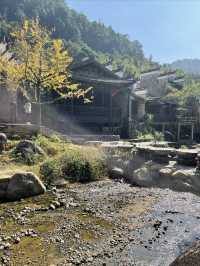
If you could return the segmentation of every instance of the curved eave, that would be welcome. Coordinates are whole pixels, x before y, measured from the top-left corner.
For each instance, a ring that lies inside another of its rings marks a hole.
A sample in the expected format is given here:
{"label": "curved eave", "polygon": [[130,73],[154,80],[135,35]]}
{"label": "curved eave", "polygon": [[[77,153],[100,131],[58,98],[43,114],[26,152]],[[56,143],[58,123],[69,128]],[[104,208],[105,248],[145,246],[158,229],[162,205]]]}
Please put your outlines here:
{"label": "curved eave", "polygon": [[113,79],[103,79],[95,78],[85,77],[73,75],[72,78],[72,80],[80,82],[85,82],[93,84],[99,84],[114,85],[129,86],[133,84],[134,84],[134,80],[125,80],[115,79],[117,80]]}
{"label": "curved eave", "polygon": [[112,77],[118,79],[118,76],[111,70],[110,70],[103,65],[99,63],[99,62],[94,59],[87,59],[87,60],[77,63],[71,65],[71,68],[72,72],[76,71],[76,70],[86,66],[89,65],[93,64],[97,66],[100,69]]}

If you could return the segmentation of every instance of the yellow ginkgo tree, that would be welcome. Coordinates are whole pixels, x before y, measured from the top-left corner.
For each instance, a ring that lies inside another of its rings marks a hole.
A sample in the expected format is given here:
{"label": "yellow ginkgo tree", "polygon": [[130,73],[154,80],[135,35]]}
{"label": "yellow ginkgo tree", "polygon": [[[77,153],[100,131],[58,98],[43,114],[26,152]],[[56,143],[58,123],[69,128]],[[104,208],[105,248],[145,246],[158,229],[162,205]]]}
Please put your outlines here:
{"label": "yellow ginkgo tree", "polygon": [[4,83],[10,89],[16,90],[19,88],[27,92],[31,92],[34,97],[36,102],[39,103],[40,115],[41,117],[41,92],[45,90],[54,90],[62,97],[78,97],[83,96],[84,98],[87,91],[79,88],[78,84],[72,84],[70,81],[70,75],[69,66],[72,61],[72,59],[64,47],[63,41],[59,39],[51,39],[51,32],[50,32],[40,25],[39,20],[25,20],[19,29],[12,33],[14,43],[9,54],[13,55],[8,57],[8,53],[2,53],[0,56],[0,63],[1,83]]}

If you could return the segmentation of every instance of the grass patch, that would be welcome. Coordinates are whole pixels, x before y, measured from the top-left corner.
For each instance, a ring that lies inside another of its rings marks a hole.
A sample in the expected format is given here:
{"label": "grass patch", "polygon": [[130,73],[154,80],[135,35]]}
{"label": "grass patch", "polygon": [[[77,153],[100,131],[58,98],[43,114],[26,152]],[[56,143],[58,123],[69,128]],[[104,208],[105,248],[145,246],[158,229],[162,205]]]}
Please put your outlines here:
{"label": "grass patch", "polygon": [[147,140],[160,141],[164,141],[164,135],[160,132],[154,131],[156,132],[150,133],[139,133],[137,137],[137,139],[142,140]]}
{"label": "grass patch", "polygon": [[63,152],[66,148],[66,145],[68,145],[57,136],[56,135],[52,135],[52,136],[48,138],[42,135],[38,135],[37,137],[33,139],[37,145],[41,147],[45,152],[48,156],[53,157]]}
{"label": "grass patch", "polygon": [[20,154],[16,154],[14,153],[16,145],[20,142],[17,140],[10,140],[8,150],[1,155],[0,165],[0,169],[2,172],[8,170],[14,173],[17,171],[29,171],[34,173],[40,177],[44,181],[47,186],[51,186],[57,179],[63,178],[69,181],[76,182],[83,182],[94,181],[104,177],[107,173],[105,165],[105,156],[103,152],[100,148],[88,146],[82,146],[76,145],[69,143],[63,141],[56,136],[53,136],[49,138],[39,135],[32,138],[31,141],[33,142],[43,149],[46,155],[42,157],[38,154],[36,154],[26,160],[20,157]]}
{"label": "grass patch", "polygon": [[56,265],[60,263],[64,260],[63,256],[60,252],[58,248],[53,244],[45,244],[43,238],[37,237],[39,238],[23,238],[19,244],[13,246],[11,257],[11,261],[12,265],[31,265],[35,266],[52,265]]}

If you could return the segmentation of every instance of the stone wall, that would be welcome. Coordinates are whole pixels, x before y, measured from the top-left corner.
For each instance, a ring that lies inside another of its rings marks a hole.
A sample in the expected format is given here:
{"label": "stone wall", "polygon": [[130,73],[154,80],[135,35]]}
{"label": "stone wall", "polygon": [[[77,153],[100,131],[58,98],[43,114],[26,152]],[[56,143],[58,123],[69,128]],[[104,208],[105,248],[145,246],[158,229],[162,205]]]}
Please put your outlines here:
{"label": "stone wall", "polygon": [[12,137],[14,135],[23,136],[21,137],[31,136],[36,134],[40,132],[40,128],[36,125],[28,124],[1,124],[0,127],[0,132],[1,132],[5,133],[8,137]]}

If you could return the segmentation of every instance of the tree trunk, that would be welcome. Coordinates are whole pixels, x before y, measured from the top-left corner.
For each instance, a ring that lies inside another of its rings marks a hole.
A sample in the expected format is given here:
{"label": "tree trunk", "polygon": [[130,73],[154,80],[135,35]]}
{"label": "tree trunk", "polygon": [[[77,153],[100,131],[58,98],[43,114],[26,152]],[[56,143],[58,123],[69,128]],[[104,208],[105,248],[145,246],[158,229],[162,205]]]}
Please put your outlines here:
{"label": "tree trunk", "polygon": [[36,93],[37,109],[38,109],[37,116],[37,125],[40,127],[42,123],[42,117],[41,102],[41,97],[40,90],[41,92],[40,87],[39,85],[36,89]]}

